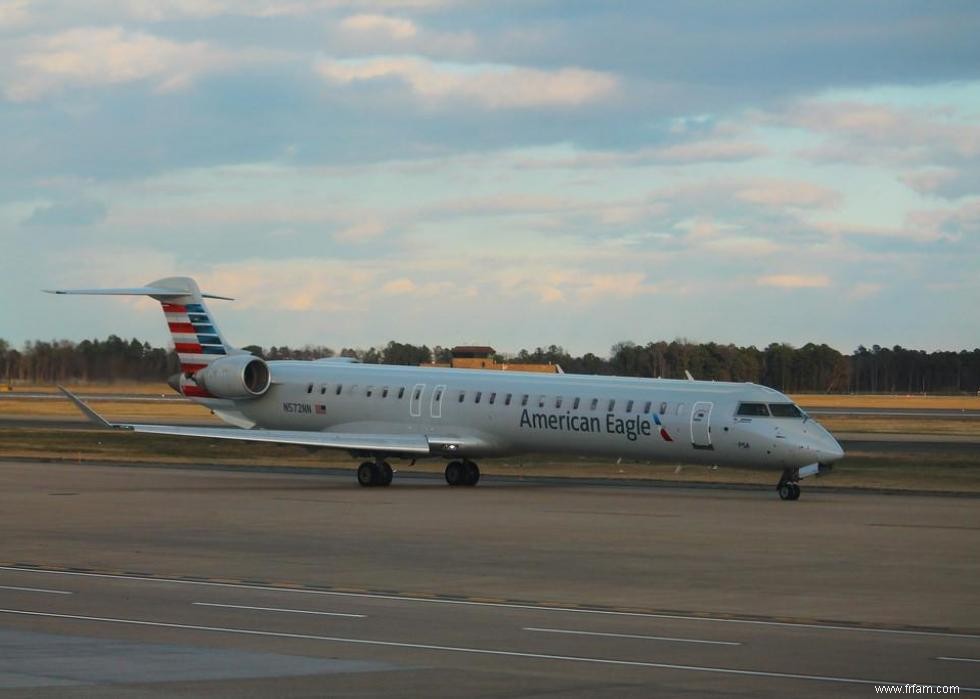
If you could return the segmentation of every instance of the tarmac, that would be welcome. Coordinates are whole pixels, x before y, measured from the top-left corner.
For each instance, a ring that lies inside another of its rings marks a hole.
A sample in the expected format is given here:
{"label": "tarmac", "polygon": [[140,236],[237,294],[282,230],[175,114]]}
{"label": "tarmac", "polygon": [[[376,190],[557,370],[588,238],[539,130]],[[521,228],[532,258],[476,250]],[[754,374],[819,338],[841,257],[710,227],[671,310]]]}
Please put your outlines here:
{"label": "tarmac", "polygon": [[533,696],[870,696],[876,683],[958,685],[963,692],[980,691],[980,504],[977,498],[807,491],[798,503],[759,490],[597,486],[483,479],[477,488],[450,489],[437,477],[398,478],[389,489],[359,489],[352,475],[306,475],[210,470],[117,467],[7,461],[0,467],[0,696]]}

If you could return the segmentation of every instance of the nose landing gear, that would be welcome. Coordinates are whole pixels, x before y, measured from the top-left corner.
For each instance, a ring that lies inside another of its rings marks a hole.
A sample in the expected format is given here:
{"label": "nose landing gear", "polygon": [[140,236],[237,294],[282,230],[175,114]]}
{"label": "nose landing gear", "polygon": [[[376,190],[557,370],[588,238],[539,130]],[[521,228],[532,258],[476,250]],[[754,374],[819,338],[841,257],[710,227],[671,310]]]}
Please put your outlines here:
{"label": "nose landing gear", "polygon": [[781,479],[777,485],[777,489],[780,499],[792,501],[798,500],[801,494],[801,489],[797,482],[800,477],[797,469],[792,469],[786,468],[783,472]]}

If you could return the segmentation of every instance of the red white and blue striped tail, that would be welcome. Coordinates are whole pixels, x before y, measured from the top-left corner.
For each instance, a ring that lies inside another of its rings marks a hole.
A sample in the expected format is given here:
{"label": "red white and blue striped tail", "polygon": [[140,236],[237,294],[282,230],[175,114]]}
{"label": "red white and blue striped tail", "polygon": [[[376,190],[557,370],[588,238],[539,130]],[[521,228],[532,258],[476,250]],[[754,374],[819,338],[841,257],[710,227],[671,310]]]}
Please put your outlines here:
{"label": "red white and blue striped tail", "polygon": [[[143,295],[152,297],[161,303],[180,363],[181,373],[189,378],[218,358],[228,355],[245,353],[226,342],[205,303],[204,298],[231,300],[230,298],[201,292],[196,282],[189,277],[171,277],[152,282],[143,287],[103,289],[74,289],[50,290],[49,293],[62,294],[106,295]],[[204,390],[191,383],[183,387],[185,395],[208,396]]]}

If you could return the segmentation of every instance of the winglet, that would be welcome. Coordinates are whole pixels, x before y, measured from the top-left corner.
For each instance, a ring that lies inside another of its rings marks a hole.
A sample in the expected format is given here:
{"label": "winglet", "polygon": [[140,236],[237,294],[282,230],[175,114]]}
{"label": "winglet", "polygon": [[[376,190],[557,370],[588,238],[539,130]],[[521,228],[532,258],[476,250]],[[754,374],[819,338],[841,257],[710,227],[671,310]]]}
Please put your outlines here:
{"label": "winglet", "polygon": [[71,401],[75,404],[88,419],[99,427],[108,428],[113,428],[117,426],[109,422],[91,408],[79,398],[62,386],[58,385],[58,389]]}

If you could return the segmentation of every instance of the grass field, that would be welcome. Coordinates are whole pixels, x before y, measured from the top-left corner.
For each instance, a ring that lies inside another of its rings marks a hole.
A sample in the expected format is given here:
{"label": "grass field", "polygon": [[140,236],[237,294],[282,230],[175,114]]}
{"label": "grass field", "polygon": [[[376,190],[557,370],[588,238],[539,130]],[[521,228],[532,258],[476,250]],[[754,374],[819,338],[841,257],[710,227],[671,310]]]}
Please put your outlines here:
{"label": "grass field", "polygon": [[890,409],[933,409],[956,410],[980,410],[980,398],[975,395],[949,396],[910,395],[852,394],[842,395],[832,394],[799,394],[789,396],[803,408],[867,408]]}

